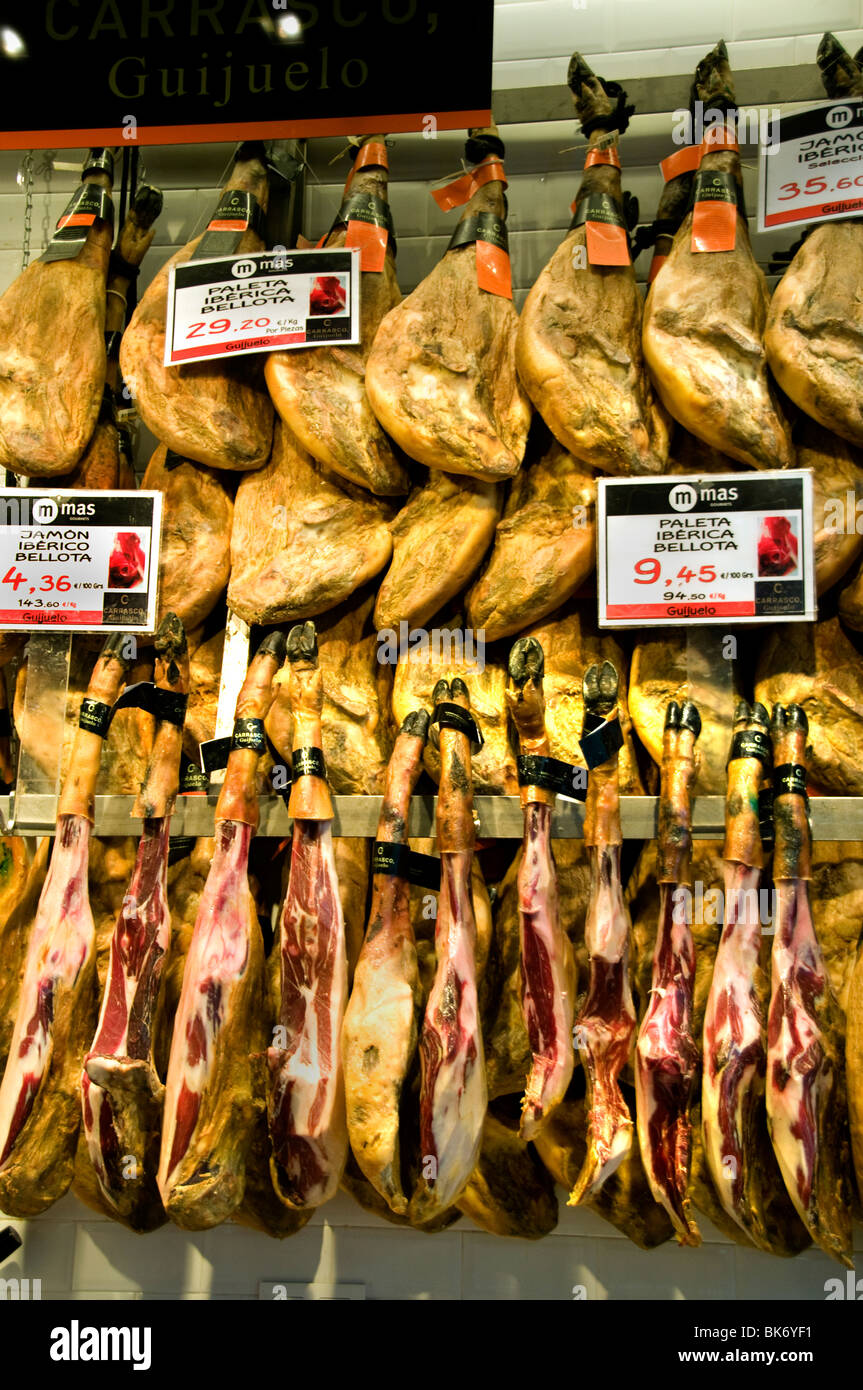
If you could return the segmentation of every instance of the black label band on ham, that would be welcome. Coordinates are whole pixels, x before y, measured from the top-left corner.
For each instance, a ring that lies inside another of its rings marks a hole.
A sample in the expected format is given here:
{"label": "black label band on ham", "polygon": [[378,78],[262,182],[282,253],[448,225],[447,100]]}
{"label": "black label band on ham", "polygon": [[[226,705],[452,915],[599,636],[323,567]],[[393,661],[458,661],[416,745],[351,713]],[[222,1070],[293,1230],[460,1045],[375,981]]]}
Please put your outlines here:
{"label": "black label band on ham", "polygon": [[187,793],[206,792],[208,787],[208,778],[201,768],[191,761],[185,753],[181,753],[180,778],[179,787],[181,793]]}
{"label": "black label band on ham", "polygon": [[431,724],[436,726],[440,729],[449,728],[466,735],[471,740],[471,750],[474,754],[479,752],[483,744],[484,740],[478,725],[470,713],[459,705],[447,702],[443,702],[435,706]]}
{"label": "black label band on ham", "polygon": [[232,739],[226,736],[205,741],[199,744],[199,753],[200,763],[203,773],[207,778],[214,771],[226,768],[229,752],[231,751]]}
{"label": "black label band on ham", "polygon": [[593,191],[584,193],[578,198],[574,215],[569,228],[571,230],[588,222],[593,222],[620,227],[628,231],[626,220],[612,197],[605,193]]}
{"label": "black label band on ham", "polygon": [[493,213],[483,212],[464,218],[456,228],[447,249],[449,250],[478,241],[484,241],[509,254],[508,237],[506,223]]}
{"label": "black label band on ham", "polygon": [[580,748],[589,770],[606,762],[623,747],[623,732],[619,719],[605,720],[589,713],[585,717],[585,733],[580,742]]}
{"label": "black label band on ham", "polygon": [[733,174],[726,171],[711,169],[698,169],[690,197],[690,209],[697,203],[715,201],[738,204],[738,186]]}
{"label": "black label band on ham", "polygon": [[58,222],[58,226],[40,260],[46,262],[74,258],[79,254],[86,240],[90,228],[96,220],[102,219],[113,224],[114,210],[111,198],[107,191],[94,184],[84,184],[76,191]]}
{"label": "black label band on ham", "polygon": [[315,747],[308,747],[294,750],[292,754],[292,780],[296,781],[303,776],[312,775],[326,779],[327,775],[325,759],[322,749]]}
{"label": "black label band on ham", "polygon": [[770,737],[765,733],[758,730],[741,730],[734,735],[728,762],[741,758],[756,758],[768,771],[772,770],[773,763],[772,744]]}
{"label": "black label band on ham", "polygon": [[351,221],[360,221],[386,228],[394,251],[396,247],[392,214],[389,205],[374,193],[356,193],[344,199],[327,236],[338,227],[347,224]]}
{"label": "black label band on ham", "polygon": [[263,721],[258,718],[247,717],[235,719],[229,751],[252,751],[258,754],[263,754],[266,749],[266,739]]}
{"label": "black label band on ham", "polygon": [[759,791],[758,802],[759,828],[763,847],[768,850],[773,846],[774,840],[773,807],[773,800],[774,796],[772,788],[764,787]]}
{"label": "black label band on ham", "polygon": [[105,172],[113,181],[114,173],[114,157],[110,147],[94,148],[89,151],[83,163],[81,176],[83,180],[90,172]]}
{"label": "black label band on ham", "polygon": [[166,471],[171,471],[187,461],[181,456],[172,450],[168,449],[166,455],[163,465]]}
{"label": "black label band on ham", "polygon": [[184,724],[188,699],[187,695],[160,688],[151,682],[138,682],[126,688],[118,698],[111,711],[111,719],[120,708],[138,708],[150,713],[160,722],[168,722],[181,729]]}
{"label": "black label band on ham", "polygon": [[405,844],[375,841],[372,850],[372,872],[401,878],[417,886],[425,887],[436,892],[440,890],[441,865],[440,860],[434,856],[416,853]]}
{"label": "black label band on ham", "polygon": [[806,783],[807,775],[805,766],[798,764],[786,763],[775,768],[773,774],[773,797],[789,794],[801,795],[808,800],[806,789]]}
{"label": "black label band on ham", "polygon": [[191,259],[198,260],[206,257],[230,254],[237,249],[247,228],[261,235],[263,220],[260,204],[251,192],[235,189],[229,189],[224,192],[203,236]]}
{"label": "black label band on ham", "polygon": [[586,801],[588,775],[585,769],[551,757],[540,755],[529,754],[517,756],[517,772],[519,786],[535,786],[578,801]]}
{"label": "black label band on ham", "polygon": [[111,706],[92,697],[84,696],[81,704],[78,723],[80,728],[95,734],[104,739],[108,734],[113,711]]}

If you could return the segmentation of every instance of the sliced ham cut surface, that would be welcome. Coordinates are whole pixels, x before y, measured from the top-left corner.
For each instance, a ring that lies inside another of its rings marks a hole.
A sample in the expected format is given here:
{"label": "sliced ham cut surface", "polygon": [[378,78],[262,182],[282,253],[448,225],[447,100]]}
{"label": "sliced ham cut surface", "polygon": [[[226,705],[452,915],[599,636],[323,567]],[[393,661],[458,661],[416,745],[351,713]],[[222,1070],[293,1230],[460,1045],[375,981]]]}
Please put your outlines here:
{"label": "sliced ham cut surface", "polygon": [[[335,1195],[345,1166],[348,1144],[341,1037],[348,992],[345,928],[333,847],[331,798],[325,777],[318,771],[302,770],[303,750],[320,750],[323,686],[313,623],[292,628],[288,638],[289,677],[280,686],[278,700],[288,700],[293,718],[292,750],[296,769],[288,808],[293,822],[290,875],[280,917],[279,940],[281,983],[277,1039],[267,1052],[270,1075],[268,1103],[269,1131],[272,1145],[271,1172],[274,1187],[282,1202],[300,1210],[321,1205]],[[278,749],[288,764],[289,749]]]}

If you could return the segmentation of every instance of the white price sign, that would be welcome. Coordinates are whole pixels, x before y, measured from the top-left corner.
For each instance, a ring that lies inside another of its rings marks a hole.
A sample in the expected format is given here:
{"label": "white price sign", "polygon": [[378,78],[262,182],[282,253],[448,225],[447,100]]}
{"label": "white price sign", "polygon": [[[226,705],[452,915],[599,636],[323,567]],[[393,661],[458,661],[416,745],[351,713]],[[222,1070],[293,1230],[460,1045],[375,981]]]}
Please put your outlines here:
{"label": "white price sign", "polygon": [[666,626],[681,622],[700,625],[814,620],[816,612],[812,534],[812,474],[805,469],[758,473],[642,479],[601,479],[598,486],[598,542],[599,626]]}
{"label": "white price sign", "polygon": [[160,492],[45,491],[29,488],[0,491],[0,631],[27,630],[40,625],[94,632],[114,628],[126,631],[152,632],[155,626],[163,497]]}
{"label": "white price sign", "polygon": [[327,345],[354,345],[360,342],[359,306],[360,252],[341,248],[207,258],[175,266],[170,274],[164,366],[277,350]]}
{"label": "white price sign", "polygon": [[779,226],[820,222],[863,213],[863,99],[853,97],[845,101],[827,103],[803,112],[781,117],[779,124],[779,143],[760,148],[759,180],[758,229],[762,231]]}

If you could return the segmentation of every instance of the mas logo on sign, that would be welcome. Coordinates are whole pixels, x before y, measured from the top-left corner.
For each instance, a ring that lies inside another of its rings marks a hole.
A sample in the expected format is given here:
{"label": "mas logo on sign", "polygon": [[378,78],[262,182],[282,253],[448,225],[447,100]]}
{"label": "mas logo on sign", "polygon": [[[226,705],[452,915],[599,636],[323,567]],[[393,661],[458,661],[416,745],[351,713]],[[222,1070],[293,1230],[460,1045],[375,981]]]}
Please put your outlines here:
{"label": "mas logo on sign", "polygon": [[669,504],[676,511],[689,511],[698,503],[698,493],[693,487],[684,484],[672,488],[669,493]]}
{"label": "mas logo on sign", "polygon": [[826,121],[829,126],[834,127],[843,127],[850,123],[853,117],[853,112],[848,106],[838,106],[829,111],[826,116]]}
{"label": "mas logo on sign", "polygon": [[249,278],[254,275],[257,269],[257,265],[254,261],[246,260],[238,260],[231,266],[232,274],[238,278]]}
{"label": "mas logo on sign", "polygon": [[41,498],[32,503],[32,516],[35,523],[45,525],[52,523],[60,513],[57,503],[51,498]]}

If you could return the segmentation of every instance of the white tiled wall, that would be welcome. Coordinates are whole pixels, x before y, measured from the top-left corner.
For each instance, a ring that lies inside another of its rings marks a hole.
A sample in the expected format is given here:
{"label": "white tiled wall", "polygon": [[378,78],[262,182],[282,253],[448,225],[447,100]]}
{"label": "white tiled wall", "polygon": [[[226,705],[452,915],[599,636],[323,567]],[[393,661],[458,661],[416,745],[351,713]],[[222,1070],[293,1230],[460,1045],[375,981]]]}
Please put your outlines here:
{"label": "white tiled wall", "polygon": [[[2,1278],[42,1279],[42,1298],[259,1298],[259,1284],[358,1285],[361,1296],[371,1299],[523,1300],[736,1299],[823,1301],[826,1281],[844,1273],[825,1254],[810,1250],[789,1261],[739,1249],[699,1218],[705,1243],[698,1249],[679,1249],[673,1241],[648,1253],[641,1251],[593,1213],[566,1208],[566,1194],[559,1189],[560,1219],[557,1230],[539,1242],[489,1236],[465,1217],[454,1227],[433,1236],[395,1227],[363,1211],[350,1197],[341,1193],[298,1234],[280,1242],[230,1222],[205,1233],[189,1234],[169,1226],[140,1237],[91,1212],[69,1195],[34,1222],[10,1222],[25,1238],[21,1249],[1,1267]],[[863,1269],[863,1231],[857,1227],[855,1247]]]}
{"label": "white tiled wall", "polygon": [[[59,1298],[256,1298],[261,1281],[307,1284],[357,1284],[369,1298],[567,1299],[582,1285],[588,1299],[681,1298],[822,1300],[825,1283],[839,1268],[818,1251],[786,1261],[738,1249],[703,1222],[705,1242],[699,1250],[680,1250],[672,1243],[645,1254],[590,1212],[569,1210],[560,1191],[560,1223],[554,1234],[537,1243],[489,1237],[465,1218],[455,1228],[432,1237],[394,1228],[340,1195],[301,1232],[283,1243],[231,1224],[194,1236],[171,1227],[137,1238],[67,1197],[34,1222],[11,1221],[25,1239],[21,1251],[2,1265],[2,1277],[41,1278],[43,1296]],[[851,52],[863,42],[863,0],[735,0],[717,9],[680,0],[497,0],[494,87],[499,89],[564,84],[569,55],[577,46],[601,75],[615,79],[688,73],[719,36],[727,40],[732,66],[738,69],[812,63],[822,30],[831,28]],[[511,242],[517,302],[560,240],[582,163],[573,122],[507,128]],[[391,153],[391,198],[399,245],[399,275],[403,290],[411,289],[441,254],[453,224],[428,196],[428,181],[457,170],[462,137],[450,134],[434,142],[399,136]],[[231,145],[144,150],[148,178],[165,190],[165,209],[140,281],[142,289],[175,249],[203,227],[232,149]],[[642,220],[651,220],[661,188],[655,162],[670,149],[670,120],[665,116],[635,117],[623,144],[624,184],[640,198]],[[20,271],[24,199],[15,179],[21,156],[0,153],[0,292]],[[329,165],[340,141],[319,141],[310,146],[311,169],[305,232],[317,239],[336,211],[347,164]],[[38,176],[33,213],[33,255],[38,255],[77,180],[75,173],[56,171],[49,184]],[[754,242],[761,263],[794,237],[777,232]],[[750,211],[755,210],[754,161],[744,171]],[[857,1227],[854,1240],[863,1267],[863,1232]],[[63,152],[58,158],[73,161],[80,152]],[[650,253],[637,266],[644,276]]]}

